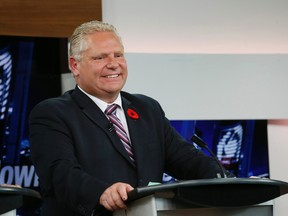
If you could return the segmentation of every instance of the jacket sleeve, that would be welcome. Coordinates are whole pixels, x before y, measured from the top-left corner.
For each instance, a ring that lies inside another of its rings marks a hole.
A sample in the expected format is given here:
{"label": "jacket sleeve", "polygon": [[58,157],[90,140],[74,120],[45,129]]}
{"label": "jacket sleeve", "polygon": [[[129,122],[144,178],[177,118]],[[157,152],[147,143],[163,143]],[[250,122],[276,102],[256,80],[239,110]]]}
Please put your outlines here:
{"label": "jacket sleeve", "polygon": [[[137,95],[137,100],[138,108],[145,116],[146,124],[149,125],[150,137],[156,137],[155,145],[159,147],[158,156],[162,160],[157,162],[161,164],[163,159],[164,167],[163,171],[168,174],[180,180],[202,179],[207,178],[217,178],[217,174],[222,172],[215,159],[207,155],[202,151],[198,149],[184,138],[173,128],[158,101],[143,95]],[[155,130],[157,134],[153,133]],[[152,158],[156,161],[158,159]]]}

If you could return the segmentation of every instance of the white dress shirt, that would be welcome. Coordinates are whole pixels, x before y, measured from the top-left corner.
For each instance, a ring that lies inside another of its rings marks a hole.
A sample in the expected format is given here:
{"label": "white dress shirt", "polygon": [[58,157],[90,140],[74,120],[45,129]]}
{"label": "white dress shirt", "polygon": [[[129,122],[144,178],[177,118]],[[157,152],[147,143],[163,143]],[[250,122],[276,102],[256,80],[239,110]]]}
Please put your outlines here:
{"label": "white dress shirt", "polygon": [[[131,143],[128,127],[127,122],[122,104],[121,95],[119,94],[115,101],[113,103],[109,104],[102,100],[94,96],[87,93],[82,89],[78,86],[77,87],[85,94],[101,109],[104,114],[108,105],[115,104],[116,104],[119,106],[116,110],[116,116],[118,117],[122,124],[125,130],[130,141]],[[108,116],[107,117],[108,119]]]}

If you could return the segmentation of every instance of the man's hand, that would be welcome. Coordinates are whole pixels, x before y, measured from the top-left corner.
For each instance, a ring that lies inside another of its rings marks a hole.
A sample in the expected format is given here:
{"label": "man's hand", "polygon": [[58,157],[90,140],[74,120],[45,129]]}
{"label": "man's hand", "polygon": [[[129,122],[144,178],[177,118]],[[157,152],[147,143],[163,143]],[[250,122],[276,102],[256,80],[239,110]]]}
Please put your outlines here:
{"label": "man's hand", "polygon": [[100,198],[100,204],[106,208],[107,210],[114,211],[118,209],[126,209],[127,207],[125,203],[123,203],[127,200],[128,196],[128,192],[132,191],[134,188],[128,184],[124,183],[115,183],[106,189],[103,193]]}

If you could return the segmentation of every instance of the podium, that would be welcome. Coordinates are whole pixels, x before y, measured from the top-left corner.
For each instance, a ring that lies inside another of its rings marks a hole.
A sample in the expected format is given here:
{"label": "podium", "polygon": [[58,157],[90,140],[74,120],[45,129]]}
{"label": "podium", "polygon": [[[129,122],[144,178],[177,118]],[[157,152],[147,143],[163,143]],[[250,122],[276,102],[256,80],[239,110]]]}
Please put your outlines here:
{"label": "podium", "polygon": [[31,207],[40,205],[41,201],[41,199],[40,194],[36,191],[29,189],[25,188],[21,188],[9,186],[0,186],[0,216],[16,216],[16,209],[22,207]]}
{"label": "podium", "polygon": [[288,183],[281,181],[269,179],[247,178],[221,178],[219,179],[208,179],[184,181],[167,184],[136,188],[129,193],[129,198],[127,203],[128,209],[115,211],[113,216],[164,216],[174,216],[172,215],[183,216],[193,215],[202,216],[240,216],[253,216],[258,215],[265,216],[269,216],[273,215],[273,204],[272,200],[284,194],[288,193]]}

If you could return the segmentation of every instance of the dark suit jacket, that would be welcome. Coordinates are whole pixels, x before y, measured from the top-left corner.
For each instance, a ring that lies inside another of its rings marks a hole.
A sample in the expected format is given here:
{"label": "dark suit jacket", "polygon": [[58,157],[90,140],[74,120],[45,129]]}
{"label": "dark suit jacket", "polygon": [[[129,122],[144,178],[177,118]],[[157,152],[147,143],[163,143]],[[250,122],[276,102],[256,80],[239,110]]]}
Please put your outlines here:
{"label": "dark suit jacket", "polygon": [[[122,101],[126,116],[137,167],[131,163],[121,142],[114,131],[109,130],[110,125],[107,118],[94,102],[76,87],[75,89],[67,92],[61,97],[46,100],[38,104],[32,111],[30,117],[30,125],[31,159],[35,166],[43,193],[43,208],[42,215],[48,216],[79,215],[91,215],[92,211],[96,206],[96,212],[100,212],[98,204],[99,197],[106,188],[116,182],[125,182],[130,184],[134,187],[144,186],[151,182],[162,182],[163,171],[179,179],[215,178],[217,172],[221,172],[216,163],[183,139],[171,126],[158,102],[144,95],[133,95],[125,92],[121,92]],[[135,120],[128,116],[126,112],[128,108],[133,109],[139,115],[139,119]]]}

